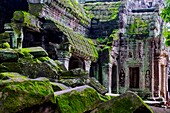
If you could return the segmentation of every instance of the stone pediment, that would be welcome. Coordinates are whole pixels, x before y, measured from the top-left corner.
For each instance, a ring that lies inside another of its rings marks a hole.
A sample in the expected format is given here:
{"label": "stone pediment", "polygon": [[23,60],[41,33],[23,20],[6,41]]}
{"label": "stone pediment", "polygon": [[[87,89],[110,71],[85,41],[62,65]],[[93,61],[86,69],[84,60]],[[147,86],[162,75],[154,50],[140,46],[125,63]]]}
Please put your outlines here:
{"label": "stone pediment", "polygon": [[[52,22],[46,23],[44,25],[45,30],[56,30],[56,32],[61,32],[66,36],[64,36],[68,42],[65,42],[65,44],[69,44],[69,49],[70,47],[69,52],[70,52],[75,55],[79,57],[83,58],[87,60],[94,61],[95,63],[96,59],[97,61],[98,55],[96,48],[95,48],[92,40],[87,38],[86,38],[80,34],[75,32],[71,29],[62,25],[61,24],[56,22],[57,23],[55,23],[51,21]],[[62,49],[61,47],[60,49]]]}

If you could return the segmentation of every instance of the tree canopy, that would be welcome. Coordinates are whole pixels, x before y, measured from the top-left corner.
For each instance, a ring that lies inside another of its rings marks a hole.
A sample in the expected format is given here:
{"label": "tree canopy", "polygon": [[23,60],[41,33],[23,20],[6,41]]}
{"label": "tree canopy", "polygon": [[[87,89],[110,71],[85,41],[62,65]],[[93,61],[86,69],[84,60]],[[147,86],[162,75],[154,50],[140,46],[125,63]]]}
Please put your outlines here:
{"label": "tree canopy", "polygon": [[[166,23],[169,23],[170,21],[170,0],[165,0],[165,6],[163,10],[161,12],[161,16]],[[170,32],[168,26],[164,31],[164,36],[166,39],[165,44],[167,45],[165,46],[170,46]]]}

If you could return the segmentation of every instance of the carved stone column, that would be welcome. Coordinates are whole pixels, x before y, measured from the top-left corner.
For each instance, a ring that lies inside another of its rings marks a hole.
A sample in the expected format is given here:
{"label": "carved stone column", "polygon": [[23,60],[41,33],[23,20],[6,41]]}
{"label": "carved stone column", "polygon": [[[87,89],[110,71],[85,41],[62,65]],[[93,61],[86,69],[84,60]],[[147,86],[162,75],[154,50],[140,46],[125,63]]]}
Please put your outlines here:
{"label": "carved stone column", "polygon": [[63,63],[67,70],[69,69],[69,62],[71,55],[71,53],[67,51],[59,51],[58,60],[59,61]]}
{"label": "carved stone column", "polygon": [[85,59],[84,63],[85,61],[85,72],[86,70],[89,74],[90,73],[91,61],[86,61]]}

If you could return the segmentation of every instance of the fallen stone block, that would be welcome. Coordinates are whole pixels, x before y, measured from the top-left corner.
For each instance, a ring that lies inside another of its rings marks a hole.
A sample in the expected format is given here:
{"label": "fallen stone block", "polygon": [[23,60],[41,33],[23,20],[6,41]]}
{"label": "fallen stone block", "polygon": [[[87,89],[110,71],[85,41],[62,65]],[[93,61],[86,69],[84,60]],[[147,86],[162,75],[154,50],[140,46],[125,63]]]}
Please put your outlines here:
{"label": "fallen stone block", "polygon": [[57,111],[60,113],[81,113],[94,109],[101,101],[99,97],[99,94],[92,88],[86,85],[78,87],[77,87],[70,89],[65,90],[57,92],[54,93],[56,100],[58,108]]}
{"label": "fallen stone block", "polygon": [[31,107],[35,105],[39,105],[44,103],[45,102],[50,102],[48,101],[55,103],[54,94],[52,87],[49,80],[44,78],[39,78],[35,79],[30,79],[24,80],[26,79],[15,80],[17,79],[0,80],[0,113],[9,113],[18,112],[22,110],[23,109]]}
{"label": "fallen stone block", "polygon": [[20,53],[24,55],[25,54],[29,53],[34,56],[34,58],[40,57],[44,57],[48,56],[48,53],[41,47],[32,47],[28,48],[24,48],[20,49]]}
{"label": "fallen stone block", "polygon": [[145,104],[139,96],[132,92],[128,92],[124,94],[119,97],[112,98],[112,99],[101,104],[89,113],[153,113],[153,112],[148,105]]}
{"label": "fallen stone block", "polygon": [[11,49],[0,49],[0,62],[11,61],[17,61],[19,57],[17,52],[15,50]]}

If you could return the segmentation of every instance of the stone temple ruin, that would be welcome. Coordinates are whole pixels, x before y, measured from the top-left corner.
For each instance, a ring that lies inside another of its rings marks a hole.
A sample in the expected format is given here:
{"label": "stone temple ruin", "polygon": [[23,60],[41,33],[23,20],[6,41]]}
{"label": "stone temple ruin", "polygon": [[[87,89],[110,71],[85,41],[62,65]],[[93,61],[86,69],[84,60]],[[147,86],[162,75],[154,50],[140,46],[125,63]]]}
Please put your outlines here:
{"label": "stone temple ruin", "polygon": [[[165,6],[162,0],[129,0],[124,1],[114,0],[108,0],[107,2],[94,0],[80,0],[80,4],[73,0],[69,2],[66,0],[28,0],[24,2],[19,1],[13,4],[21,4],[14,8],[9,5],[4,8],[2,15],[0,18],[1,43],[8,42],[12,48],[19,48],[40,46],[44,48],[52,59],[62,62],[67,70],[78,68],[81,68],[89,72],[90,77],[94,77],[103,85],[107,88],[109,93],[124,93],[130,90],[135,92],[142,93],[146,96],[157,97],[162,97],[168,100],[168,82],[169,56],[168,49],[164,43],[163,33],[164,23],[160,16],[160,10]],[[5,18],[2,16],[6,13],[10,14]],[[11,13],[7,12],[7,8],[11,8]],[[26,5],[24,7],[20,6]],[[5,4],[5,0],[3,4]]]}

